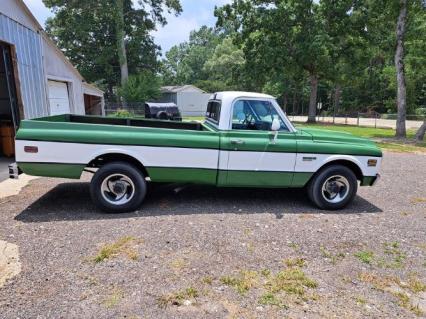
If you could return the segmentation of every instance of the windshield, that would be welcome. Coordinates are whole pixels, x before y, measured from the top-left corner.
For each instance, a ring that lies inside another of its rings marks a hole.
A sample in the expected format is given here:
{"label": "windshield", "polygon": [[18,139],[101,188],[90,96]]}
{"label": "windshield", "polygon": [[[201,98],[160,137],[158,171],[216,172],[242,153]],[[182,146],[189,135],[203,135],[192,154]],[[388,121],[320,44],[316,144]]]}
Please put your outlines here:
{"label": "windshield", "polygon": [[270,101],[258,100],[238,100],[234,105],[232,119],[232,129],[243,130],[257,130],[270,131],[271,129],[272,123],[276,118],[280,123],[280,131],[289,131],[288,128],[274,106]]}

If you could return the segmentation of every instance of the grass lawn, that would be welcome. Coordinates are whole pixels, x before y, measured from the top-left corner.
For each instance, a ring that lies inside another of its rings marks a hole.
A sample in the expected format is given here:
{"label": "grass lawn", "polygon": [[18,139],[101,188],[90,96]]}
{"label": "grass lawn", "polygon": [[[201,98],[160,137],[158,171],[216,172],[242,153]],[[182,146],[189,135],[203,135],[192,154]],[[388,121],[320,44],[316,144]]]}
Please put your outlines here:
{"label": "grass lawn", "polygon": [[[315,124],[298,123],[293,123],[298,127],[308,127],[338,131],[351,133],[356,136],[378,140],[377,145],[384,149],[401,152],[426,152],[426,142],[415,144],[409,144],[402,141],[393,140],[393,138],[395,135],[395,130],[388,128],[378,128],[357,126],[343,125]],[[414,130],[407,130],[407,139],[413,141],[416,131]],[[392,140],[386,141],[387,138]]]}
{"label": "grass lawn", "polygon": [[183,117],[183,121],[201,121],[201,122],[205,120],[205,117],[203,116],[199,117]]}
{"label": "grass lawn", "polygon": [[[299,123],[293,123],[298,127],[308,127],[338,131],[351,133],[356,136],[368,138],[391,138],[395,136],[395,130],[388,128],[380,128],[344,125],[315,124]],[[414,130],[408,130],[407,135],[408,139],[413,139],[415,135],[416,131]]]}

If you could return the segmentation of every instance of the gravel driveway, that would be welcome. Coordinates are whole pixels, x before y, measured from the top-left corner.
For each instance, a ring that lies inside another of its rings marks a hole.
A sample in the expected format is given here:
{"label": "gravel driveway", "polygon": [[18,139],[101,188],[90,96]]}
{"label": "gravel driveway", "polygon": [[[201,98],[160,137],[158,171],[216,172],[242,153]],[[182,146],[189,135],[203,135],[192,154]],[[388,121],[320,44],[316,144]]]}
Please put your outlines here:
{"label": "gravel driveway", "polygon": [[66,180],[40,179],[33,181],[17,196],[1,199],[0,239],[18,245],[23,271],[0,289],[0,318],[305,318],[407,318],[423,316],[426,308],[426,155],[386,153],[380,184],[372,188],[361,188],[358,196],[351,206],[340,212],[318,211],[309,204],[302,190],[219,189],[203,187],[187,187],[175,192],[173,187],[155,187],[140,212],[121,215],[107,215],[99,213],[90,201],[88,184]]}

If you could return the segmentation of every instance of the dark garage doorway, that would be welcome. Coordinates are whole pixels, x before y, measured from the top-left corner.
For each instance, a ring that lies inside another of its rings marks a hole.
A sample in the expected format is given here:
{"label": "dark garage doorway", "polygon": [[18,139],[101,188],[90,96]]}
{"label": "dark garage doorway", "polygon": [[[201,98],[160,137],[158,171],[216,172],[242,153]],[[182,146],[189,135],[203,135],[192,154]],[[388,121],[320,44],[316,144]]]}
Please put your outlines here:
{"label": "dark garage doorway", "polygon": [[84,98],[85,112],[86,115],[98,115],[98,116],[102,115],[102,99],[101,97],[87,94],[84,94]]}
{"label": "dark garage doorway", "polygon": [[14,160],[15,151],[14,146],[14,138],[16,130],[19,125],[20,117],[20,113],[18,107],[15,73],[13,56],[14,52],[11,46],[0,41],[0,180],[4,179],[4,175],[8,172],[7,165]]}

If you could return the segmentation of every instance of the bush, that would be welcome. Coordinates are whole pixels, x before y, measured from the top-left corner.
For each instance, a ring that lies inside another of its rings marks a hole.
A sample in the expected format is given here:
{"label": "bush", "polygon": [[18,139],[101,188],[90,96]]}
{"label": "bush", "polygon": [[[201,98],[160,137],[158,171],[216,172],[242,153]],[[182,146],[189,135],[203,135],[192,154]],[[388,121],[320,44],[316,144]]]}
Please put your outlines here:
{"label": "bush", "polygon": [[145,102],[149,100],[158,98],[161,94],[160,88],[161,86],[161,82],[158,76],[148,71],[144,71],[136,75],[130,75],[127,83],[118,89],[118,95],[123,98],[127,102]]}
{"label": "bush", "polygon": [[120,109],[115,112],[107,116],[112,117],[125,118],[134,117],[134,115],[133,113],[126,110]]}
{"label": "bush", "polygon": [[426,108],[417,108],[415,111],[416,115],[422,116],[426,116]]}

